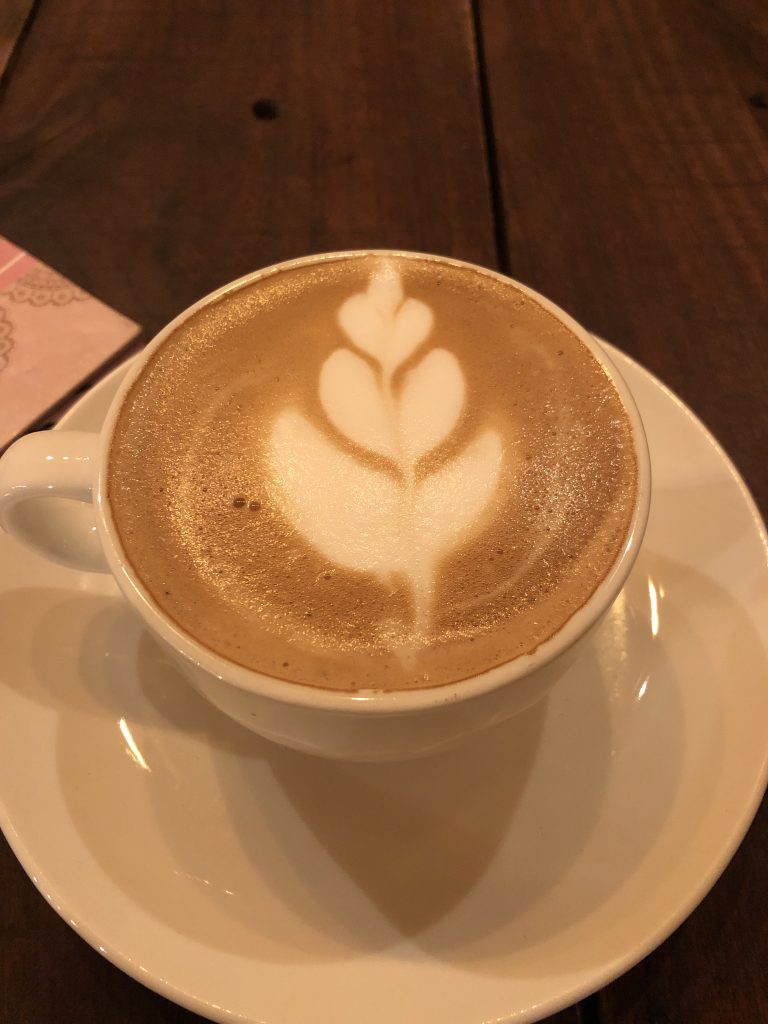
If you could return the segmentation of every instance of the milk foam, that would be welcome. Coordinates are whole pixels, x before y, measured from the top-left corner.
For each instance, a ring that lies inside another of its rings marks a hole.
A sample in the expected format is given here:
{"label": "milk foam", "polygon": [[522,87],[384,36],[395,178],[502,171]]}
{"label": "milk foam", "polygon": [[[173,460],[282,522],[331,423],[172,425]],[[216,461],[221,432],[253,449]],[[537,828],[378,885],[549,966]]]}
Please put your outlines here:
{"label": "milk foam", "polygon": [[404,296],[400,274],[391,264],[385,264],[372,276],[368,289],[345,300],[338,313],[339,324],[354,346],[370,358],[366,360],[348,348],[337,348],[325,361],[319,373],[319,399],[327,418],[340,434],[362,449],[387,461],[381,469],[364,463],[357,453],[346,451],[295,407],[285,409],[276,420],[271,434],[271,470],[282,492],[282,506],[291,522],[317,551],[344,569],[373,574],[386,584],[400,574],[407,579],[413,595],[413,643],[426,642],[432,618],[436,574],[447,553],[466,543],[483,525],[483,516],[498,485],[503,455],[502,439],[494,429],[483,430],[438,469],[419,473],[420,461],[447,439],[459,423],[466,397],[465,378],[458,358],[444,348],[432,348],[405,372],[398,388],[393,383],[396,374],[429,340],[435,318],[429,305]]}

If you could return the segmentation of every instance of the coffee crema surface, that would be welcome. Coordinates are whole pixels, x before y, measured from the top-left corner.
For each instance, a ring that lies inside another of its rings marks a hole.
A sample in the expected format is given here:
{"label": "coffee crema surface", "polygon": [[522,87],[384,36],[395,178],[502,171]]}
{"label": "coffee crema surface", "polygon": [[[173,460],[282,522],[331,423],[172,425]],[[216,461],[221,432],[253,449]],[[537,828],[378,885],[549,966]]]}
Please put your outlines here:
{"label": "coffee crema surface", "polygon": [[624,547],[636,500],[637,462],[629,419],[613,384],[596,358],[569,328],[510,281],[436,258],[402,255],[351,254],[269,271],[259,279],[231,290],[187,317],[157,349],[124,399],[111,443],[107,486],[115,524],[128,560],[160,609],[198,642],[238,664],[291,682],[339,690],[433,687],[466,678],[536,650],[588,600]]}

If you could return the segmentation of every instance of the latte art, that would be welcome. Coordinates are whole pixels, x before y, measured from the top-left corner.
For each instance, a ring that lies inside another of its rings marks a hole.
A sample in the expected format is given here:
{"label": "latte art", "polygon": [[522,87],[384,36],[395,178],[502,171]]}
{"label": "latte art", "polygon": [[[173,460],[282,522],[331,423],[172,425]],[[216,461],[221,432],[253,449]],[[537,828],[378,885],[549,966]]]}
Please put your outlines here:
{"label": "latte art", "polygon": [[188,634],[225,658],[292,683],[340,689],[399,689],[446,684],[529,653],[560,629],[592,594],[623,549],[637,495],[637,464],[629,419],[613,384],[587,346],[552,313],[512,283],[489,273],[426,256],[349,254],[275,269],[199,308],[172,331],[145,365],[120,409],[110,451],[107,485],[113,516],[126,556],[154,601]]}
{"label": "latte art", "polygon": [[386,587],[403,577],[410,587],[413,607],[413,645],[428,641],[437,572],[444,557],[479,529],[482,516],[498,485],[502,456],[502,441],[496,430],[485,430],[438,468],[423,473],[424,458],[437,449],[457,427],[465,401],[465,378],[458,359],[444,348],[431,348],[427,354],[413,362],[432,332],[434,317],[430,306],[411,298],[404,299],[400,274],[386,263],[373,276],[367,290],[343,302],[337,319],[351,342],[369,361],[347,348],[338,348],[325,360],[319,375],[319,396],[324,413],[340,434],[362,450],[387,461],[383,467],[365,464],[358,453],[344,451],[294,407],[284,410],[274,424],[271,440],[271,468],[282,495],[281,504],[290,521],[319,553],[338,567],[375,576]]}

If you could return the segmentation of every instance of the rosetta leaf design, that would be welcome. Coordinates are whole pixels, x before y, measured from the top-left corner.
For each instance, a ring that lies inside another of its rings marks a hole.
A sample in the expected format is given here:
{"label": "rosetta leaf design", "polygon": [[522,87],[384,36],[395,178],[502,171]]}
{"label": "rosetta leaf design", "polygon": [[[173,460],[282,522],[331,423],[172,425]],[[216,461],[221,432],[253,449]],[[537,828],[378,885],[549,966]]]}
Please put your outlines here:
{"label": "rosetta leaf design", "polygon": [[346,300],[339,310],[338,316],[339,324],[356,347],[379,362],[386,345],[387,335],[391,328],[391,318],[383,314],[366,293],[359,293]]}
{"label": "rosetta leaf design", "polygon": [[364,572],[372,572],[385,579],[400,566],[401,548],[397,527],[400,499],[396,482],[391,476],[370,468],[339,448],[322,433],[297,409],[289,408],[281,413],[273,426],[271,441],[272,473],[280,485],[286,511],[291,522],[325,557],[342,567]]}
{"label": "rosetta leaf design", "polygon": [[458,425],[465,403],[466,381],[457,357],[443,348],[435,348],[405,374],[399,394],[393,386],[393,374],[425,341],[433,328],[433,311],[418,299],[404,299],[400,276],[386,265],[372,279],[366,292],[351,296],[339,309],[338,322],[357,349],[378,364],[378,369],[349,349],[338,348],[323,363],[319,379],[319,400],[331,424],[353,443],[392,462],[392,472],[379,471],[337,445],[295,408],[284,409],[273,424],[270,452],[273,477],[279,486],[286,517],[317,551],[339,566],[388,580],[401,575],[408,580],[413,597],[414,638],[424,639],[429,632],[438,564],[482,527],[485,512],[498,487],[503,459],[502,441],[496,430],[485,430],[439,468],[420,480],[415,472],[418,461],[445,441]]}
{"label": "rosetta leaf design", "polygon": [[463,373],[456,357],[445,349],[434,349],[406,376],[400,396],[398,414],[401,449],[406,459],[412,465],[447,438],[457,424],[463,408],[465,396],[465,385]]}
{"label": "rosetta leaf design", "polygon": [[343,434],[355,443],[375,453],[391,458],[395,456],[395,441],[392,421],[381,390],[373,371],[367,362],[348,349],[336,349],[322,366],[319,384],[319,393],[322,406],[332,424]]}
{"label": "rosetta leaf design", "polygon": [[384,318],[393,318],[398,307],[402,304],[404,296],[400,274],[391,271],[385,264],[378,273],[373,275],[366,293],[367,298]]}
{"label": "rosetta leaf design", "polygon": [[478,519],[497,489],[502,462],[502,443],[497,431],[487,430],[480,434],[457,456],[425,479],[416,489],[416,515],[419,533],[428,539],[432,551],[451,550],[457,542]]}
{"label": "rosetta leaf design", "polygon": [[433,326],[433,313],[427,305],[413,298],[402,301],[402,288],[399,277],[394,279],[387,273],[374,276],[366,292],[354,295],[343,303],[338,314],[340,326],[358,349],[375,359],[389,377],[425,341]]}
{"label": "rosetta leaf design", "polygon": [[478,436],[456,457],[426,478],[416,489],[413,513],[412,536],[418,538],[410,564],[411,583],[414,603],[415,633],[423,636],[429,628],[436,570],[442,557],[462,543],[466,543],[481,525],[483,513],[497,488],[502,462],[502,443],[497,431],[488,430]]}
{"label": "rosetta leaf design", "polygon": [[392,332],[391,346],[386,353],[385,367],[394,372],[426,339],[431,331],[434,318],[431,310],[427,305],[415,299],[410,298],[406,300],[395,315]]}

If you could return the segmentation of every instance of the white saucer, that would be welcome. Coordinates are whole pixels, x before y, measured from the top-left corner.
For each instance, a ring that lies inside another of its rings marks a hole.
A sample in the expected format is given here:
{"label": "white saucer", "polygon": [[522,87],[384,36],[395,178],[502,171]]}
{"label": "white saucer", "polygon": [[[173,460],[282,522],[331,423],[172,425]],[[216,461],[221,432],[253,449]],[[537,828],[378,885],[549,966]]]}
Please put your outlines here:
{"label": "white saucer", "polygon": [[[727,863],[751,821],[766,782],[768,743],[768,571],[765,535],[753,503],[724,453],[679,401],[637,365],[615,353],[647,424],[656,484],[647,541],[634,575],[589,653],[546,702],[456,752],[393,767],[326,763],[269,745],[222,717],[187,687],[122,603],[109,579],[51,566],[3,537],[0,541],[0,783],[3,828],[17,855],[47,900],[87,941],[141,982],[210,1018],[284,1024],[468,1024],[539,1019],[610,981],[661,942],[700,901]],[[123,368],[83,398],[60,426],[96,430]]]}

